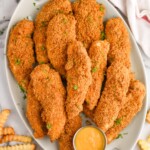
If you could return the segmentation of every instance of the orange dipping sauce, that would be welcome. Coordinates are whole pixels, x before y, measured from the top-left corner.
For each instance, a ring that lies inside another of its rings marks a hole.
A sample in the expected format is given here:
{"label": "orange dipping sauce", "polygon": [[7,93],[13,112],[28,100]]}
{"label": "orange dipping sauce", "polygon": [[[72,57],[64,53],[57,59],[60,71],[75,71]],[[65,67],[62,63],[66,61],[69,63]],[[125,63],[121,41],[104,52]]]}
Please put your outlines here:
{"label": "orange dipping sauce", "polygon": [[74,137],[74,142],[75,150],[103,150],[105,149],[106,141],[104,134],[98,129],[94,127],[90,126],[82,128],[76,133],[75,139]]}

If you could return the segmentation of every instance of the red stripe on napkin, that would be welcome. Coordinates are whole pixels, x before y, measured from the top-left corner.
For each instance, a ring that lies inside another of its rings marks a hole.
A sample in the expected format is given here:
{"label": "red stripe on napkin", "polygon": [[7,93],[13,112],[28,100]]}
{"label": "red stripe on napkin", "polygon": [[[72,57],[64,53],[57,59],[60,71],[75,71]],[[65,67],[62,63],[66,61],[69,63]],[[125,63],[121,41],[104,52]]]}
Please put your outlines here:
{"label": "red stripe on napkin", "polygon": [[150,23],[150,20],[148,20],[147,16],[143,16],[142,18],[148,22]]}

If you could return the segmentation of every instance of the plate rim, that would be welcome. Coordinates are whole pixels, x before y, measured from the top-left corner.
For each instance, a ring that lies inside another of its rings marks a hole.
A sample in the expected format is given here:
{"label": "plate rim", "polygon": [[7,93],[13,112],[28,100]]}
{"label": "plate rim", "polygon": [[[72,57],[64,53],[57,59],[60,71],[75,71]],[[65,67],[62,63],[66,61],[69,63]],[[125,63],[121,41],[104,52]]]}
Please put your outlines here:
{"label": "plate rim", "polygon": [[[146,114],[147,112],[148,96],[148,91],[147,80],[146,71],[142,57],[140,50],[138,46],[138,44],[135,39],[133,35],[131,30],[130,30],[129,26],[126,22],[125,20],[120,13],[114,6],[113,4],[108,1],[105,1],[113,10],[114,11],[118,14],[118,17],[120,17],[125,25],[133,42],[136,49],[138,55],[141,61],[141,65],[143,70],[143,77],[145,81],[144,86],[145,84],[146,90],[145,100],[144,113],[143,118],[141,120],[142,122],[140,128],[139,128],[137,137],[135,138],[131,148],[132,149],[134,148],[138,139],[139,135],[140,135],[144,125],[145,121]],[[20,0],[20,1],[17,6],[15,10],[12,15],[8,25],[6,34],[4,42],[4,51],[6,54],[4,58],[4,65],[6,76],[6,78],[10,95],[12,99],[16,110],[25,127],[36,142],[44,149],[44,147],[39,143],[38,139],[37,139],[34,137],[32,132],[28,127],[25,121],[25,120],[20,112],[12,92],[10,85],[8,72],[9,68],[9,65],[7,57],[7,45],[9,37],[9,35],[11,27],[11,23],[13,19],[16,14],[18,9],[23,1],[27,1],[25,0]]]}

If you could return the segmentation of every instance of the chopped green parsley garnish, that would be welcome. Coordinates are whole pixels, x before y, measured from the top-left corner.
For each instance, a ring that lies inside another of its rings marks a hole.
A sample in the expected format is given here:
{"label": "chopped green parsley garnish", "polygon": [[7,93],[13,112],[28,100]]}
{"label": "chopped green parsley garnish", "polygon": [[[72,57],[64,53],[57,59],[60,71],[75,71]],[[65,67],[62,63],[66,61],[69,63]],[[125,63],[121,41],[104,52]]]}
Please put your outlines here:
{"label": "chopped green parsley garnish", "polygon": [[96,67],[95,66],[92,70],[92,74],[93,73],[97,72],[98,68]]}
{"label": "chopped green parsley garnish", "polygon": [[45,21],[43,21],[41,22],[42,26],[43,27],[47,26],[47,22]]}
{"label": "chopped green parsley garnish", "polygon": [[25,100],[27,96],[26,95],[25,93],[23,97]]}
{"label": "chopped green parsley garnish", "polygon": [[116,139],[123,138],[123,135],[122,134],[118,134],[118,135]]}
{"label": "chopped green parsley garnish", "polygon": [[20,59],[16,59],[15,62],[16,65],[20,65],[21,62]]}
{"label": "chopped green parsley garnish", "polygon": [[58,14],[64,13],[64,11],[62,10],[55,10],[55,13]]}
{"label": "chopped green parsley garnish", "polygon": [[103,30],[101,33],[101,39],[104,40],[105,38],[105,32]]}
{"label": "chopped green parsley garnish", "polygon": [[45,50],[46,49],[44,45],[42,45],[41,50]]}
{"label": "chopped green parsley garnish", "polygon": [[73,89],[76,90],[78,89],[78,86],[76,85],[74,85]]}
{"label": "chopped green parsley garnish", "polygon": [[44,62],[39,62],[39,64],[44,64]]}
{"label": "chopped green parsley garnish", "polygon": [[0,36],[3,35],[5,29],[1,29],[3,30],[0,30]]}
{"label": "chopped green parsley garnish", "polygon": [[36,3],[33,3],[34,6],[36,6]]}
{"label": "chopped green parsley garnish", "polygon": [[67,19],[65,18],[63,18],[62,21],[65,25],[67,23]]}
{"label": "chopped green parsley garnish", "polygon": [[48,130],[53,126],[51,124],[47,123],[46,127]]}
{"label": "chopped green parsley garnish", "polygon": [[29,20],[29,16],[28,16],[25,18]]}
{"label": "chopped green parsley garnish", "polygon": [[111,64],[114,60],[114,58],[112,57],[111,58],[110,56],[109,61]]}
{"label": "chopped green parsley garnish", "polygon": [[119,118],[115,120],[115,124],[118,125],[120,125],[122,120],[122,118]]}
{"label": "chopped green parsley garnish", "polygon": [[104,9],[101,5],[99,9],[100,11],[104,11]]}
{"label": "chopped green parsley garnish", "polygon": [[87,19],[88,22],[92,22],[92,20],[93,20],[91,16],[88,16]]}
{"label": "chopped green parsley garnish", "polygon": [[86,125],[92,125],[92,123],[88,120],[86,120]]}
{"label": "chopped green parsley garnish", "polygon": [[123,135],[127,135],[129,133],[121,133],[123,134],[118,134],[118,135],[116,139],[123,138]]}
{"label": "chopped green parsley garnish", "polygon": [[24,93],[26,93],[25,89],[20,85],[19,84],[20,90]]}

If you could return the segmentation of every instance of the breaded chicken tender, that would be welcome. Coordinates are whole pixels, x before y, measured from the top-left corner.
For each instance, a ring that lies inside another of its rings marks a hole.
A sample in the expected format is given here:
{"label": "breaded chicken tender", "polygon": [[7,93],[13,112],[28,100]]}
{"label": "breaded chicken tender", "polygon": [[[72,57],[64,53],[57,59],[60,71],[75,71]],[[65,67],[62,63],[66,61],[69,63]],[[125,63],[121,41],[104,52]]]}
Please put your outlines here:
{"label": "breaded chicken tender", "polygon": [[59,150],[73,150],[73,137],[76,132],[82,125],[82,120],[80,116],[79,115],[70,120],[68,120],[65,126],[64,134],[63,132],[59,140]]}
{"label": "breaded chicken tender", "polygon": [[95,1],[97,0],[76,0],[72,5],[72,7],[75,17],[77,21],[76,28],[77,36],[77,40],[83,42],[84,46],[88,49],[89,48],[91,43],[95,41],[100,39],[101,37],[101,31],[103,31],[103,19],[105,12],[105,7],[101,4],[99,4]]}
{"label": "breaded chicken tender", "polygon": [[141,110],[143,103],[143,102],[145,95],[145,91],[146,93],[145,87],[140,81],[136,80],[135,81],[131,81],[131,82],[130,86],[129,91],[126,98],[127,99],[127,103],[124,106],[120,111],[118,116],[115,122],[114,123],[113,127],[110,128],[106,133],[107,138],[107,142],[109,143],[118,136],[118,135],[132,120],[137,113]]}
{"label": "breaded chicken tender", "polygon": [[92,82],[91,67],[91,61],[86,51],[86,50],[81,42],[75,41],[68,46],[67,52],[68,58],[67,63],[65,67],[67,71],[67,95],[66,108],[67,114],[69,119],[71,119],[78,115],[83,109],[83,105],[87,91]]}
{"label": "breaded chicken tender", "polygon": [[47,31],[47,39],[46,43],[48,54],[48,58],[49,58],[51,63],[56,70],[62,75],[65,75],[66,73],[65,69],[65,65],[67,61],[67,44],[70,42],[74,41],[76,37],[75,30],[75,22],[76,24],[75,18],[71,15],[58,14],[58,15],[53,18],[49,23]]}
{"label": "breaded chicken tender", "polygon": [[69,0],[50,0],[44,5],[36,17],[35,24],[34,38],[36,50],[36,57],[39,64],[46,63],[48,62],[48,59],[46,45],[46,33],[48,24],[51,19],[56,15],[60,13],[68,14],[68,13],[72,11],[71,4]]}
{"label": "breaded chicken tender", "polygon": [[33,46],[33,42],[31,37],[33,32],[34,28],[33,22],[25,19],[16,24],[12,29],[10,33],[10,35],[8,45],[8,49],[7,54],[9,62],[9,66],[15,78],[20,86],[25,90],[27,90],[28,85],[29,81],[29,76],[33,68],[33,64],[35,63]]}
{"label": "breaded chicken tender", "polygon": [[110,65],[113,61],[117,61],[116,60],[121,62],[128,68],[130,68],[130,51],[131,47],[129,35],[127,30],[121,18],[113,18],[109,20],[108,20],[106,24],[106,28],[105,30],[106,34],[106,38],[110,44],[110,50],[108,54],[108,61]]}
{"label": "breaded chicken tender", "polygon": [[130,78],[129,70],[120,62],[115,62],[111,64],[107,71],[107,77],[104,89],[103,91],[99,102],[94,113],[94,121],[97,125],[100,128],[105,132],[110,128],[113,126],[114,122],[117,118],[119,112],[121,108],[124,103],[129,86]]}
{"label": "breaded chicken tender", "polygon": [[64,128],[66,122],[66,118],[64,102],[66,97],[66,92],[64,87],[63,86],[59,73],[49,67],[49,65],[44,64],[36,67],[31,74],[31,78],[33,85],[33,91],[35,96],[40,103],[42,107],[43,111],[42,114],[42,118],[45,123],[48,130],[48,134],[50,137],[51,141],[53,141],[59,138]]}
{"label": "breaded chicken tender", "polygon": [[96,41],[94,42],[93,42],[91,47],[90,48],[88,53],[92,63],[92,83],[89,88],[87,93],[86,96],[87,107],[91,110],[93,110],[97,104],[99,97],[100,99],[100,94],[102,85],[104,78],[105,73],[107,64],[107,56],[109,49],[109,43],[106,41]]}
{"label": "breaded chicken tender", "polygon": [[37,138],[42,138],[45,134],[46,136],[46,126],[44,122],[43,123],[41,115],[42,111],[42,108],[39,101],[35,98],[33,91],[32,81],[30,81],[27,93],[27,99],[26,112],[26,116],[34,132],[34,137]]}

